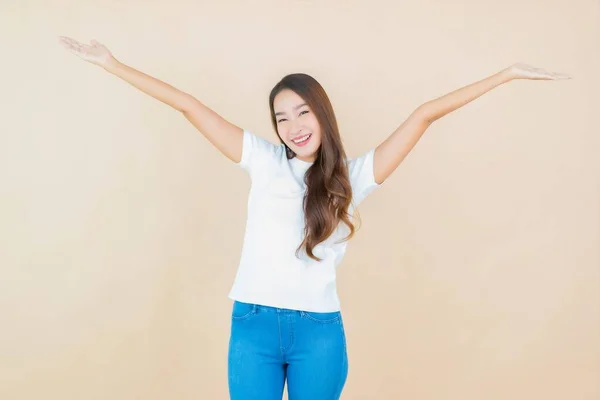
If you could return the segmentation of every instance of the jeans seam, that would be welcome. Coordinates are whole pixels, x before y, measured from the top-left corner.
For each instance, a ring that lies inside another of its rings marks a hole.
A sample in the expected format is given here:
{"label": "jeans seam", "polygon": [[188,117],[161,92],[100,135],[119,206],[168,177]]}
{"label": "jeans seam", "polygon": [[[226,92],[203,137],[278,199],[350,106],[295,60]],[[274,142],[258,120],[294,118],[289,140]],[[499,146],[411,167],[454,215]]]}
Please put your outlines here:
{"label": "jeans seam", "polygon": [[321,320],[313,317],[306,312],[302,310],[301,315],[301,316],[307,319],[317,323],[325,324],[334,323],[340,321],[341,317],[340,313],[334,318],[326,320]]}
{"label": "jeans seam", "polygon": [[348,367],[347,345],[346,338],[343,323],[340,324],[343,346],[344,344],[344,350],[342,354],[342,370],[345,370],[346,377],[340,380],[340,382],[336,392],[336,400],[338,400],[340,397],[349,372]]}
{"label": "jeans seam", "polygon": [[278,313],[277,315],[278,329],[279,345],[281,360],[283,363],[284,361],[284,349],[282,345],[281,328],[281,323],[280,316]]}
{"label": "jeans seam", "polygon": [[248,319],[251,315],[256,314],[256,305],[253,304],[251,310],[246,314],[242,316],[236,317],[232,315],[232,319],[234,320],[241,321]]}

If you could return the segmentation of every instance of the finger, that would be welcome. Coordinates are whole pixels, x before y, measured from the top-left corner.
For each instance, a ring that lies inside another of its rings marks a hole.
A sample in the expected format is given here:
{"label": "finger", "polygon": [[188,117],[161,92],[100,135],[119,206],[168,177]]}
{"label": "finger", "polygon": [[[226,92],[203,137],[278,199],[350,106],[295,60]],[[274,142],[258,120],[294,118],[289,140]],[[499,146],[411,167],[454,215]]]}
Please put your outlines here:
{"label": "finger", "polygon": [[90,47],[91,46],[80,43],[76,43],[76,48],[83,53],[86,53],[89,49]]}
{"label": "finger", "polygon": [[61,39],[60,42],[61,45],[65,48],[70,50],[74,49],[74,44],[66,40]]}
{"label": "finger", "polygon": [[540,72],[537,74],[540,79],[545,79],[547,80],[554,79],[552,74],[546,71],[542,71],[544,72]]}
{"label": "finger", "polygon": [[62,44],[66,47],[74,50],[78,50],[81,49],[81,44],[78,42],[72,39],[68,38],[64,38],[63,40],[62,38]]}
{"label": "finger", "polygon": [[67,48],[68,49],[74,52],[79,53],[81,52],[81,46],[79,45],[80,44],[67,42],[65,44]]}
{"label": "finger", "polygon": [[536,68],[535,71],[539,74],[542,79],[550,79],[554,80],[563,79],[569,79],[572,77],[569,75],[564,73],[552,72],[540,68]]}
{"label": "finger", "polygon": [[60,37],[59,41],[62,45],[66,46],[70,46],[72,43],[72,41],[68,38],[64,37]]}
{"label": "finger", "polygon": [[73,44],[77,43],[77,41],[71,38],[65,37],[61,37],[62,41],[69,44]]}
{"label": "finger", "polygon": [[561,73],[554,73],[548,72],[543,74],[539,77],[542,79],[553,80],[570,79],[571,78],[570,75]]}
{"label": "finger", "polygon": [[87,52],[89,48],[89,46],[82,46],[81,44],[77,43],[66,43],[64,47],[70,52],[80,57],[84,57],[87,56]]}
{"label": "finger", "polygon": [[79,58],[83,58],[83,56],[80,52],[76,50],[71,48],[67,48],[67,51],[72,54],[78,56]]}
{"label": "finger", "polygon": [[534,78],[534,79],[538,79],[549,80],[554,79],[554,75],[548,71],[544,69],[540,68],[535,68],[533,72]]}

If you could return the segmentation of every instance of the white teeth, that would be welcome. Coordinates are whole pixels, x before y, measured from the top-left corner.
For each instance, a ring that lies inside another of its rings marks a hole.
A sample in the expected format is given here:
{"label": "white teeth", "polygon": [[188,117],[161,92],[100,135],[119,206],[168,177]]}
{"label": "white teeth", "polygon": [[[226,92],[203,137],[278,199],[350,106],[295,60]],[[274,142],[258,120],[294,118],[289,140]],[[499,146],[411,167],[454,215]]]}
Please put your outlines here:
{"label": "white teeth", "polygon": [[292,141],[295,143],[301,143],[309,138],[311,134],[307,134],[309,135],[306,135],[298,139]]}

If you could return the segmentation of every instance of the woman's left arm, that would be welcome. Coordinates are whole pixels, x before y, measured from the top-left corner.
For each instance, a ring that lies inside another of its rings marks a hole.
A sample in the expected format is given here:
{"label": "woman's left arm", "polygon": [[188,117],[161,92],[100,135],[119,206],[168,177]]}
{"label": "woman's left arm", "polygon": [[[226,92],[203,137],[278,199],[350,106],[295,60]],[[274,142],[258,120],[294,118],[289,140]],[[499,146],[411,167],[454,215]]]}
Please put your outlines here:
{"label": "woman's left arm", "polygon": [[515,79],[548,80],[570,79],[571,77],[566,74],[550,72],[524,64],[517,63],[495,74],[438,98],[427,102],[418,107],[392,134],[375,149],[374,162],[374,170],[375,180],[379,185],[388,178],[413,148],[426,130],[434,121],[471,102],[496,87]]}

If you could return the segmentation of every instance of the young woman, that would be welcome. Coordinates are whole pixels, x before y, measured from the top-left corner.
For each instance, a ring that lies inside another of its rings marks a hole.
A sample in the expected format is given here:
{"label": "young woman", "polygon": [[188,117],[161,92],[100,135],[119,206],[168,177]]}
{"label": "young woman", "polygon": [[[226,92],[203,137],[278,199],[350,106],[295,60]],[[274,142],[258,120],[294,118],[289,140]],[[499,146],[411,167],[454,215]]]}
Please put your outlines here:
{"label": "young woman", "polygon": [[568,79],[568,75],[549,72],[523,64],[515,64],[489,77],[419,106],[385,141],[359,157],[347,160],[333,110],[325,91],[317,81],[305,74],[287,75],[270,92],[269,102],[272,124],[281,144],[276,145],[228,122],[191,95],[119,62],[104,45],[92,40],[89,46],[61,36],[60,41],[67,50],[119,77],[143,92],[180,111],[218,150],[248,173],[252,182],[248,202],[246,230],[238,272],[229,296],[233,301],[228,360],[228,377],[230,397],[234,400],[280,400],[287,379],[289,400],[332,400],[340,397],[348,372],[345,334],[336,287],[336,269],[345,254],[347,241],[354,234],[353,213],[356,206],[394,171],[433,122],[498,86],[515,79],[534,79],[545,80]]}

